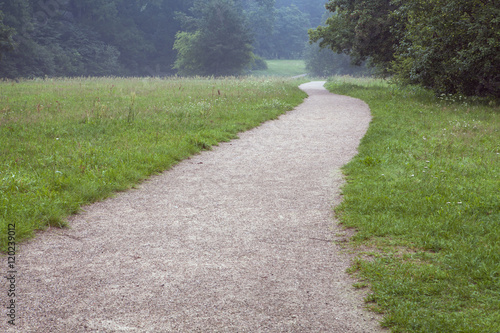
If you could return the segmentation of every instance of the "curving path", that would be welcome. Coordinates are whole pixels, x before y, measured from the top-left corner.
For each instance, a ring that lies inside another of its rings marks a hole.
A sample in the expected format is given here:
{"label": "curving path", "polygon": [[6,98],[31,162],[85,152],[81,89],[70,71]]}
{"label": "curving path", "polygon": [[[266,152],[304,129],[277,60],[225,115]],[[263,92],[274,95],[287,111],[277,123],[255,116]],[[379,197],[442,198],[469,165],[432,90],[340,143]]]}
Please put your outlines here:
{"label": "curving path", "polygon": [[[353,281],[345,273],[350,259],[332,242],[339,234],[332,217],[332,206],[339,202],[339,187],[342,183],[340,167],[354,157],[360,139],[368,128],[370,113],[366,104],[359,100],[328,93],[323,87],[324,82],[311,82],[300,87],[311,96],[296,109],[255,129],[241,134],[240,138],[193,157],[142,184],[138,189],[122,193],[116,197],[88,207],[85,212],[71,218],[71,229],[46,231],[24,245],[17,256],[18,282],[17,330],[8,327],[5,314],[0,319],[0,332],[237,332],[381,332],[374,314],[364,311],[362,296],[352,286]],[[6,296],[3,291],[0,297],[3,306]]]}

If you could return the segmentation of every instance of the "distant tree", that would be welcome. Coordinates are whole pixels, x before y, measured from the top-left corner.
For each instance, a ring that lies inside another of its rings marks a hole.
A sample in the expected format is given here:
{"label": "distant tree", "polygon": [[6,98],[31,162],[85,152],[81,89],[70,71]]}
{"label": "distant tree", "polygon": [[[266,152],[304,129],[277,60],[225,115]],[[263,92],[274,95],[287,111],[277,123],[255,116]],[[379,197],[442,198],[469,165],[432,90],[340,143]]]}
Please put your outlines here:
{"label": "distant tree", "polygon": [[141,23],[145,18],[141,15],[148,7],[147,3],[142,3],[135,0],[109,0],[105,1],[97,0],[71,0],[69,9],[76,17],[79,23],[87,27],[91,26],[93,31],[97,33],[98,37],[104,44],[109,45],[115,48],[119,51],[119,61],[123,68],[123,74],[130,75],[137,75],[141,74],[141,64],[147,61],[156,50],[151,40],[141,28]]}
{"label": "distant tree", "polygon": [[319,24],[322,16],[326,12],[325,5],[325,0],[237,0],[237,2],[241,3],[244,10],[244,14],[249,22],[248,26],[255,38],[254,45],[255,53],[265,58],[302,58],[304,42],[308,39],[307,34],[308,29]]}
{"label": "distant tree", "polygon": [[394,58],[395,51],[398,41],[392,29],[396,22],[392,14],[398,7],[392,0],[332,0],[325,6],[333,15],[327,20],[326,25],[309,31],[310,41],[319,42],[321,47],[330,47],[334,52],[349,54],[354,64],[360,64],[368,59],[383,72],[387,73],[389,67]]}
{"label": "distant tree", "polygon": [[248,27],[254,37],[254,52],[260,56],[268,58],[273,57],[275,47],[274,46],[272,36],[274,31],[276,19],[276,11],[274,5],[274,0],[262,1],[249,0],[244,2],[243,7],[244,13],[248,21]]}
{"label": "distant tree", "polygon": [[326,0],[276,0],[276,8],[288,7],[294,4],[302,12],[307,15],[308,18],[311,23],[311,26],[317,26],[321,23],[323,15],[326,11],[325,6]]}
{"label": "distant tree", "polygon": [[2,11],[0,11],[0,62],[2,59],[3,55],[7,52],[12,51],[14,47],[12,36],[14,32],[14,30],[4,24],[4,15]]}
{"label": "distant tree", "polygon": [[310,24],[307,14],[300,11],[297,6],[293,5],[277,9],[276,14],[276,21],[273,34],[274,58],[293,59],[302,58],[304,46],[305,42],[308,40],[307,31]]}
{"label": "distant tree", "polygon": [[144,59],[140,63],[140,69],[141,75],[169,75],[175,72],[172,67],[176,59],[177,54],[173,47],[175,41],[176,33],[181,30],[181,23],[175,19],[176,12],[186,12],[193,6],[193,0],[140,0],[142,1],[139,13],[137,14],[136,23],[143,33],[143,36],[151,41],[154,50]]}
{"label": "distant tree", "polygon": [[179,52],[174,67],[182,75],[212,75],[219,76],[240,74],[249,66],[253,59],[252,46],[252,38],[245,25],[241,16],[232,0],[210,0],[209,2],[201,1],[196,2],[192,10],[193,16],[183,16],[182,20],[191,31],[178,32],[173,48]]}
{"label": "distant tree", "polygon": [[[5,53],[5,37],[0,44],[4,56],[0,65],[0,77],[15,77],[103,75],[166,75],[174,73],[172,66],[175,60],[175,52],[172,48],[176,32],[180,30],[180,23],[174,19],[174,11],[186,11],[193,5],[193,0],[46,0],[41,1],[29,0],[0,0],[0,9],[4,14],[3,26],[12,27],[13,51]],[[5,36],[5,29],[1,29],[0,35]]]}
{"label": "distant tree", "polygon": [[354,76],[368,76],[372,75],[372,72],[364,63],[358,66],[352,64],[349,56],[345,54],[338,54],[329,49],[319,47],[318,43],[315,43],[307,45],[304,57],[308,73],[319,76],[349,75]]}

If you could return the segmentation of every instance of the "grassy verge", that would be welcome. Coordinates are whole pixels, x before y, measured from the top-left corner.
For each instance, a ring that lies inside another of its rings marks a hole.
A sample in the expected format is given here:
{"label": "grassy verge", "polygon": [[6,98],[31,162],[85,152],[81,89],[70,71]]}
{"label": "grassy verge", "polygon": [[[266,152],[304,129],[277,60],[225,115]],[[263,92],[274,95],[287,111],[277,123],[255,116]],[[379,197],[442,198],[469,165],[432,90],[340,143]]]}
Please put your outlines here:
{"label": "grassy verge", "polygon": [[372,292],[368,298],[370,307],[385,314],[384,325],[396,332],[500,332],[500,109],[495,102],[486,103],[452,96],[436,97],[418,88],[400,88],[371,80],[362,81],[334,79],[327,86],[333,92],[360,98],[369,104],[373,115],[371,127],[362,141],[358,156],[344,168],[348,182],[343,190],[344,200],[337,212],[346,227],[356,228],[358,232],[352,241],[362,253],[352,269],[362,280],[358,287],[370,286]]}
{"label": "grassy verge", "polygon": [[305,62],[302,60],[265,60],[268,66],[267,70],[252,71],[252,75],[259,76],[283,76],[290,77],[299,75],[307,73],[305,66]]}
{"label": "grassy verge", "polygon": [[267,120],[275,118],[303,101],[305,94],[298,89],[296,82],[273,79],[138,79],[73,79],[25,81],[20,83],[0,82],[0,249],[6,251],[8,224],[15,223],[17,242],[33,235],[33,231],[50,226],[65,226],[65,217],[78,211],[81,206],[107,197],[117,191],[128,189],[150,175],[167,169],[182,159],[224,141],[235,138],[238,132],[252,128]]}

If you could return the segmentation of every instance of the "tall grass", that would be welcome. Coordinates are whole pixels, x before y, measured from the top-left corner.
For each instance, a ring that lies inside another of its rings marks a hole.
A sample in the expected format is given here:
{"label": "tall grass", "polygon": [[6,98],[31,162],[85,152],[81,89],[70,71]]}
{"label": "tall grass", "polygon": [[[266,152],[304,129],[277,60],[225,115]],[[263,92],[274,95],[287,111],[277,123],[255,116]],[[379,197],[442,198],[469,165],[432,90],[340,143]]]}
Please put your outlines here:
{"label": "tall grass", "polygon": [[500,332],[500,109],[495,101],[484,101],[456,96],[435,96],[419,88],[390,86],[383,82],[335,79],[327,85],[331,91],[359,98],[369,103],[373,116],[372,124],[361,144],[358,156],[343,169],[349,181],[343,190],[344,200],[337,212],[346,227],[356,228],[358,232],[353,239],[354,244],[363,245],[364,253],[352,268],[365,282],[357,286],[370,285],[372,292],[368,299],[373,309],[385,313],[384,325],[392,328],[392,332]]}
{"label": "tall grass", "polygon": [[113,78],[83,78],[79,79],[51,79],[0,83],[0,249],[6,250],[8,223],[15,223],[17,241],[31,237],[34,231],[49,226],[65,227],[67,215],[78,212],[81,206],[107,197],[117,191],[125,190],[149,176],[167,169],[179,161],[219,142],[235,138],[238,132],[254,127],[266,120],[275,118],[300,103],[305,96],[293,81],[270,79],[241,79],[237,78],[217,79],[166,79],[144,78],[125,79]]}

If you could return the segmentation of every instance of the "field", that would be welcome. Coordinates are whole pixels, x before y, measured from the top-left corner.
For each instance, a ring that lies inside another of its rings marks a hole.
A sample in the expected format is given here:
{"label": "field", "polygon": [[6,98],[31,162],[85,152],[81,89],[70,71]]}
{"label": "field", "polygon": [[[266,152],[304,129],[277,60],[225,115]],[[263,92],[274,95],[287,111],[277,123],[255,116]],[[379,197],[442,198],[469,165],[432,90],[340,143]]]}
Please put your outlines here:
{"label": "field", "polygon": [[259,76],[281,76],[290,77],[305,74],[307,73],[305,66],[305,62],[302,60],[265,60],[268,66],[267,70],[252,71],[252,75]]}
{"label": "field", "polygon": [[[343,188],[343,203],[335,210],[342,224],[357,231],[346,250],[359,254],[350,272],[359,278],[356,288],[371,288],[367,301],[370,308],[386,315],[383,324],[396,332],[500,332],[500,109],[497,101],[446,95],[436,96],[415,86],[403,88],[373,79],[335,78],[326,85],[332,92],[362,99],[369,104],[373,115],[371,126],[361,143],[358,154],[344,169],[348,183]],[[83,206],[132,187],[149,176],[172,167],[176,163],[216,144],[236,137],[238,132],[254,127],[266,120],[275,118],[302,102],[305,94],[297,89],[299,81],[263,77],[247,79],[161,79],[151,78],[51,79],[0,83],[0,246],[5,252],[7,241],[7,225],[16,223],[16,242],[34,236],[34,231],[52,226],[65,227],[67,216],[77,212]],[[270,71],[277,71],[284,61],[278,61]]]}
{"label": "field", "polygon": [[373,310],[385,313],[384,325],[396,332],[500,332],[500,109],[497,102],[459,96],[436,96],[415,86],[404,88],[373,80],[336,79],[329,82],[328,87],[332,92],[360,98],[369,104],[373,115],[373,120],[367,134],[362,141],[358,155],[344,169],[348,182],[343,189],[344,201],[336,211],[344,226],[358,231],[351,242],[359,256],[351,271],[361,279],[356,286],[360,288],[371,287],[368,303]]}
{"label": "field", "polygon": [[300,104],[306,95],[297,88],[297,81],[280,79],[177,79],[136,78],[132,79],[104,78],[100,79],[52,79],[0,83],[0,249],[6,251],[8,224],[16,224],[16,242],[33,236],[35,230],[53,226],[65,226],[67,216],[78,212],[81,206],[106,198],[118,191],[126,190],[151,175],[166,170],[181,160],[221,142],[236,138],[238,132],[252,128],[267,120],[272,119]]}

